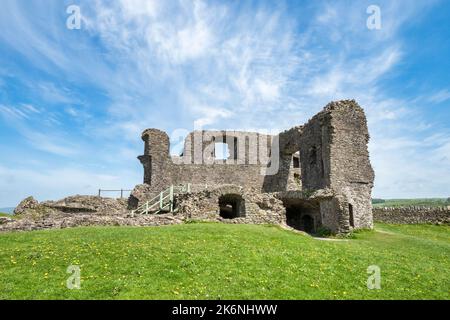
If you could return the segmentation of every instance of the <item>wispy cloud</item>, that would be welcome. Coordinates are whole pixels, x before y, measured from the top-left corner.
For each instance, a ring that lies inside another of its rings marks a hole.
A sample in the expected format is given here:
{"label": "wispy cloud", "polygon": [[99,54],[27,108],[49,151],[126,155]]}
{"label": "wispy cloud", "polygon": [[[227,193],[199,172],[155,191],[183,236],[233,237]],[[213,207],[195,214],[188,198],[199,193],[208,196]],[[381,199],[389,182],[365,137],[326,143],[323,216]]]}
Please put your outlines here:
{"label": "wispy cloud", "polygon": [[[51,153],[55,155],[68,157],[74,155],[79,151],[73,144],[63,137],[65,134],[52,128],[50,131],[45,132],[45,123],[51,127],[56,123],[60,123],[50,114],[42,114],[40,110],[36,107],[28,104],[24,104],[14,107],[10,106],[0,105],[0,118],[3,118],[8,126],[15,129],[22,137],[26,139],[32,148]],[[37,126],[36,123],[43,123],[41,127]]]}
{"label": "wispy cloud", "polygon": [[[5,0],[0,13],[0,40],[3,50],[10,50],[22,59],[0,66],[0,88],[13,89],[10,79],[15,79],[24,94],[14,97],[0,92],[0,115],[33,149],[82,163],[88,160],[83,155],[90,154],[89,161],[115,172],[122,168],[130,168],[137,184],[141,181],[139,163],[130,159],[141,152],[140,132],[147,127],[156,127],[171,132],[181,128],[192,130],[194,125],[210,128],[266,130],[276,129],[281,130],[303,123],[331,100],[355,97],[366,110],[372,138],[370,147],[377,173],[375,195],[388,197],[450,192],[445,173],[448,168],[448,127],[436,125],[435,120],[424,116],[424,103],[446,103],[450,96],[445,84],[430,92],[417,92],[417,96],[403,96],[388,87],[413,53],[402,33],[405,27],[420,22],[439,1],[379,1],[382,12],[382,30],[370,31],[366,26],[368,1],[340,2],[317,1],[307,4],[248,2],[120,0],[78,1],[84,18],[82,29],[70,31],[65,28],[65,6],[59,1],[49,1],[44,7],[37,2]],[[433,140],[437,132],[445,137],[438,142]],[[55,171],[64,167],[64,162],[56,162]],[[417,182],[420,187],[415,189],[410,185]],[[424,151],[429,156],[423,161]],[[50,168],[45,174],[52,176]]]}
{"label": "wispy cloud", "polygon": [[444,89],[437,92],[429,97],[429,101],[432,103],[441,103],[450,100],[450,90],[446,89]]}

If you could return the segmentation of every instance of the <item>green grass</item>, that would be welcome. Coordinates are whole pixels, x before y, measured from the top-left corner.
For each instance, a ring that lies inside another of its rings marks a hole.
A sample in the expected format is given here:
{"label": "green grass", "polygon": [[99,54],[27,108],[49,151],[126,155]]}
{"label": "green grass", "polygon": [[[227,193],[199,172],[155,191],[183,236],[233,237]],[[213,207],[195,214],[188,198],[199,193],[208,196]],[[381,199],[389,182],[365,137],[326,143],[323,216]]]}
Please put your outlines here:
{"label": "green grass", "polygon": [[5,213],[1,213],[0,211],[0,217],[5,217],[16,220],[21,219],[17,216]]}
{"label": "green grass", "polygon": [[[18,233],[0,234],[0,299],[450,299],[450,227],[429,225],[401,226],[379,224],[376,231],[364,231],[356,233],[353,239],[346,241],[323,241],[272,226],[238,225],[204,223],[142,228],[120,227],[98,227]],[[82,278],[81,290],[67,290],[66,279],[70,276],[66,272],[68,265],[80,265]],[[371,265],[378,265],[381,269],[381,290],[367,290],[367,275],[367,267]]]}
{"label": "green grass", "polygon": [[450,206],[450,202],[445,198],[430,198],[426,199],[393,199],[383,200],[386,202],[381,203],[377,203],[380,199],[374,199],[373,205],[375,208],[392,207],[418,206],[433,207]]}

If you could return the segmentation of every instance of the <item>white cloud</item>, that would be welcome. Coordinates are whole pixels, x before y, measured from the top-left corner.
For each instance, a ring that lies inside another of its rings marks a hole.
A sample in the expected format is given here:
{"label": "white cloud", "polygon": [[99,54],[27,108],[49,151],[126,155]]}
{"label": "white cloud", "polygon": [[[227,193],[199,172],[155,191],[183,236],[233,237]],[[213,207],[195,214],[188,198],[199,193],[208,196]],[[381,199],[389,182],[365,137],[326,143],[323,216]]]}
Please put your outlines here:
{"label": "white cloud", "polygon": [[[66,135],[53,129],[48,132],[45,131],[45,123],[51,123],[52,127],[55,123],[59,124],[58,120],[54,118],[51,114],[43,114],[34,106],[27,104],[23,104],[18,106],[8,106],[0,105],[0,117],[4,119],[8,126],[13,127],[22,137],[26,139],[32,148],[51,153],[55,155],[68,157],[77,154],[79,151],[69,139],[64,138]],[[39,122],[42,126],[36,126],[35,122]]]}
{"label": "white cloud", "polygon": [[435,93],[429,97],[429,101],[433,103],[441,103],[450,100],[450,90],[446,89],[444,89]]}
{"label": "white cloud", "polygon": [[0,114],[7,119],[12,120],[19,119],[17,120],[24,119],[25,119],[29,117],[26,111],[22,110],[21,109],[16,107],[16,108],[3,105],[0,105]]}
{"label": "white cloud", "polygon": [[36,85],[32,85],[34,90],[39,91],[41,97],[47,101],[52,103],[67,104],[72,104],[78,101],[74,98],[73,98],[70,90],[64,87],[55,85],[54,83],[46,82],[41,82]]}
{"label": "white cloud", "polygon": [[221,120],[228,118],[232,115],[228,110],[217,108],[204,106],[200,106],[194,109],[203,114],[203,116],[195,121],[194,127],[199,129],[216,123]]}
{"label": "white cloud", "polygon": [[[130,0],[110,1],[81,1],[86,29],[70,33],[53,20],[42,22],[33,16],[56,14],[60,8],[60,1],[50,1],[45,7],[6,0],[0,15],[0,42],[16,51],[40,70],[69,81],[32,83],[44,100],[62,105],[66,115],[78,122],[88,122],[79,133],[58,124],[59,117],[47,113],[45,121],[53,128],[34,129],[24,125],[31,120],[41,118],[42,114],[24,106],[13,108],[5,103],[0,108],[1,115],[17,121],[17,130],[36,148],[70,158],[86,151],[77,140],[83,135],[92,137],[111,153],[117,152],[116,160],[129,167],[130,155],[141,147],[140,134],[147,126],[170,130],[179,127],[191,128],[194,124],[211,127],[233,129],[283,129],[303,123],[331,100],[355,97],[367,111],[372,139],[371,146],[374,164],[377,170],[376,192],[379,196],[424,194],[424,189],[436,194],[446,191],[445,158],[448,154],[448,143],[428,144],[430,159],[423,161],[423,145],[431,135],[433,124],[428,123],[416,110],[417,102],[386,93],[381,84],[410,53],[397,32],[406,23],[411,23],[431,5],[429,1],[418,1],[406,7],[404,2],[381,1],[382,31],[370,33],[366,27],[366,7],[360,3],[353,6],[343,3],[315,2],[314,9],[299,17],[291,15],[282,5],[276,6],[211,2]],[[81,84],[107,97],[108,105],[102,109],[96,106],[81,108],[72,105],[79,102],[69,83]],[[431,96],[429,101],[442,102],[449,100],[448,90],[443,90]],[[108,157],[98,151],[94,161],[101,162]],[[424,162],[427,167],[421,178],[418,172]],[[411,187],[413,182],[421,185],[420,192]],[[139,163],[135,162],[136,176],[140,175]],[[73,189],[83,181],[75,179]],[[95,114],[102,114],[101,120],[93,118]],[[299,28],[299,22],[310,22]]]}

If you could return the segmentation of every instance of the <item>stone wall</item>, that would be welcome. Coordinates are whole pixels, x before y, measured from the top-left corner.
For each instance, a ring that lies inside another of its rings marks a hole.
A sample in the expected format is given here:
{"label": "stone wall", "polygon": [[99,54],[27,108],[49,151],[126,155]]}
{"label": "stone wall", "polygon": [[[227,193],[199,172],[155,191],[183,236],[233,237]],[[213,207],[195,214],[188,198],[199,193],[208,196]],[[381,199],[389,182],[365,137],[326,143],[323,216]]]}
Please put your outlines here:
{"label": "stone wall", "polygon": [[[303,130],[303,126],[298,126],[280,133],[274,141],[272,149],[273,150],[271,160],[270,167],[267,174],[264,179],[263,191],[267,192],[273,192],[291,190],[302,190],[302,183],[300,151],[300,140]],[[298,162],[298,168],[294,167],[294,158],[296,158]],[[276,172],[272,171],[277,168]]]}
{"label": "stone wall", "polygon": [[[166,189],[171,185],[184,185],[188,183],[192,185],[207,185],[236,184],[244,187],[257,189],[262,193],[264,181],[264,169],[267,164],[271,150],[272,136],[248,132],[230,131],[195,131],[186,138],[183,154],[178,157],[171,157],[169,153],[170,145],[168,135],[160,130],[148,129],[142,135],[145,145],[144,155],[139,157],[144,169],[144,183],[150,186],[149,191],[153,196]],[[215,143],[224,142],[228,143],[230,157],[225,160],[217,160],[214,155]],[[201,145],[195,147],[196,143]]]}
{"label": "stone wall", "polygon": [[438,207],[434,208],[414,207],[401,207],[397,208],[373,208],[373,217],[374,221],[379,222],[395,224],[419,224],[424,223],[437,224],[450,223],[450,207]]}
{"label": "stone wall", "polygon": [[370,162],[368,147],[369,135],[366,117],[364,111],[355,101],[342,101],[330,103],[323,112],[330,113],[331,122],[330,166],[330,183],[329,187],[335,191],[338,196],[341,208],[340,226],[341,232],[347,232],[348,230],[373,227],[371,196],[374,180],[374,172]]}
{"label": "stone wall", "polygon": [[[320,221],[324,227],[338,233],[342,233],[361,228],[369,228],[373,227],[371,196],[374,178],[374,173],[370,162],[368,148],[369,136],[366,117],[362,108],[353,100],[343,100],[329,104],[303,126],[296,126],[275,136],[270,136],[257,133],[234,131],[195,131],[186,138],[183,153],[178,157],[171,157],[169,153],[169,137],[164,132],[154,129],[145,130],[142,137],[145,143],[145,154],[139,158],[144,168],[144,184],[149,187],[139,186],[140,190],[147,189],[147,198],[151,198],[172,185],[184,185],[190,183],[194,189],[200,186],[236,185],[253,192],[266,193],[289,191],[313,191],[329,189],[333,190],[334,198],[312,204],[314,212],[321,212],[315,221]],[[215,156],[215,145],[218,141],[228,143],[229,159],[219,161]],[[138,202],[134,191],[131,202],[135,206]]]}
{"label": "stone wall", "polygon": [[[177,201],[179,210],[178,214],[188,219],[207,221],[221,221],[237,223],[244,223],[263,224],[267,223],[274,224],[284,224],[286,220],[285,209],[281,200],[277,199],[273,194],[265,193],[261,193],[256,190],[247,189],[234,185],[223,185],[211,190],[206,190],[189,194],[182,194],[177,197]],[[240,199],[239,208],[239,213],[234,219],[228,219],[221,216],[220,201],[221,197],[228,197],[232,195]]]}
{"label": "stone wall", "polygon": [[224,164],[224,159],[216,160],[215,147],[215,143],[223,143],[227,144],[229,156],[226,160],[227,164],[244,164],[251,165],[260,164],[264,165],[268,162],[271,150],[273,136],[255,132],[233,131],[206,131],[195,131],[186,136],[183,153],[175,162],[187,164]]}

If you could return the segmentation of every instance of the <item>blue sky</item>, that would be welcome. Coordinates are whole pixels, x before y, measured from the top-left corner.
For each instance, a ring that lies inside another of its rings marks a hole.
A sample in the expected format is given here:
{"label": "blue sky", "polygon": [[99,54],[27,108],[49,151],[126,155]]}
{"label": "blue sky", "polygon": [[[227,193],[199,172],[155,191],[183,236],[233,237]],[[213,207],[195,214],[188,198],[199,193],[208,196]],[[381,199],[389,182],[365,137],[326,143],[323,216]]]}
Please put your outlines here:
{"label": "blue sky", "polygon": [[[13,206],[26,196],[34,194],[39,200],[60,198],[72,194],[95,194],[98,188],[131,188],[142,181],[142,169],[136,157],[144,151],[140,136],[144,128],[155,127],[169,132],[176,152],[184,135],[196,126],[207,128],[280,131],[305,122],[332,100],[355,98],[365,109],[369,120],[371,158],[376,172],[374,197],[449,197],[450,190],[450,1],[206,1],[82,0],[60,1],[2,0],[0,6],[0,169],[0,207]],[[66,8],[73,4],[80,6],[83,19],[80,30],[68,30]],[[381,30],[369,30],[366,25],[368,5],[378,5],[381,11]]]}

